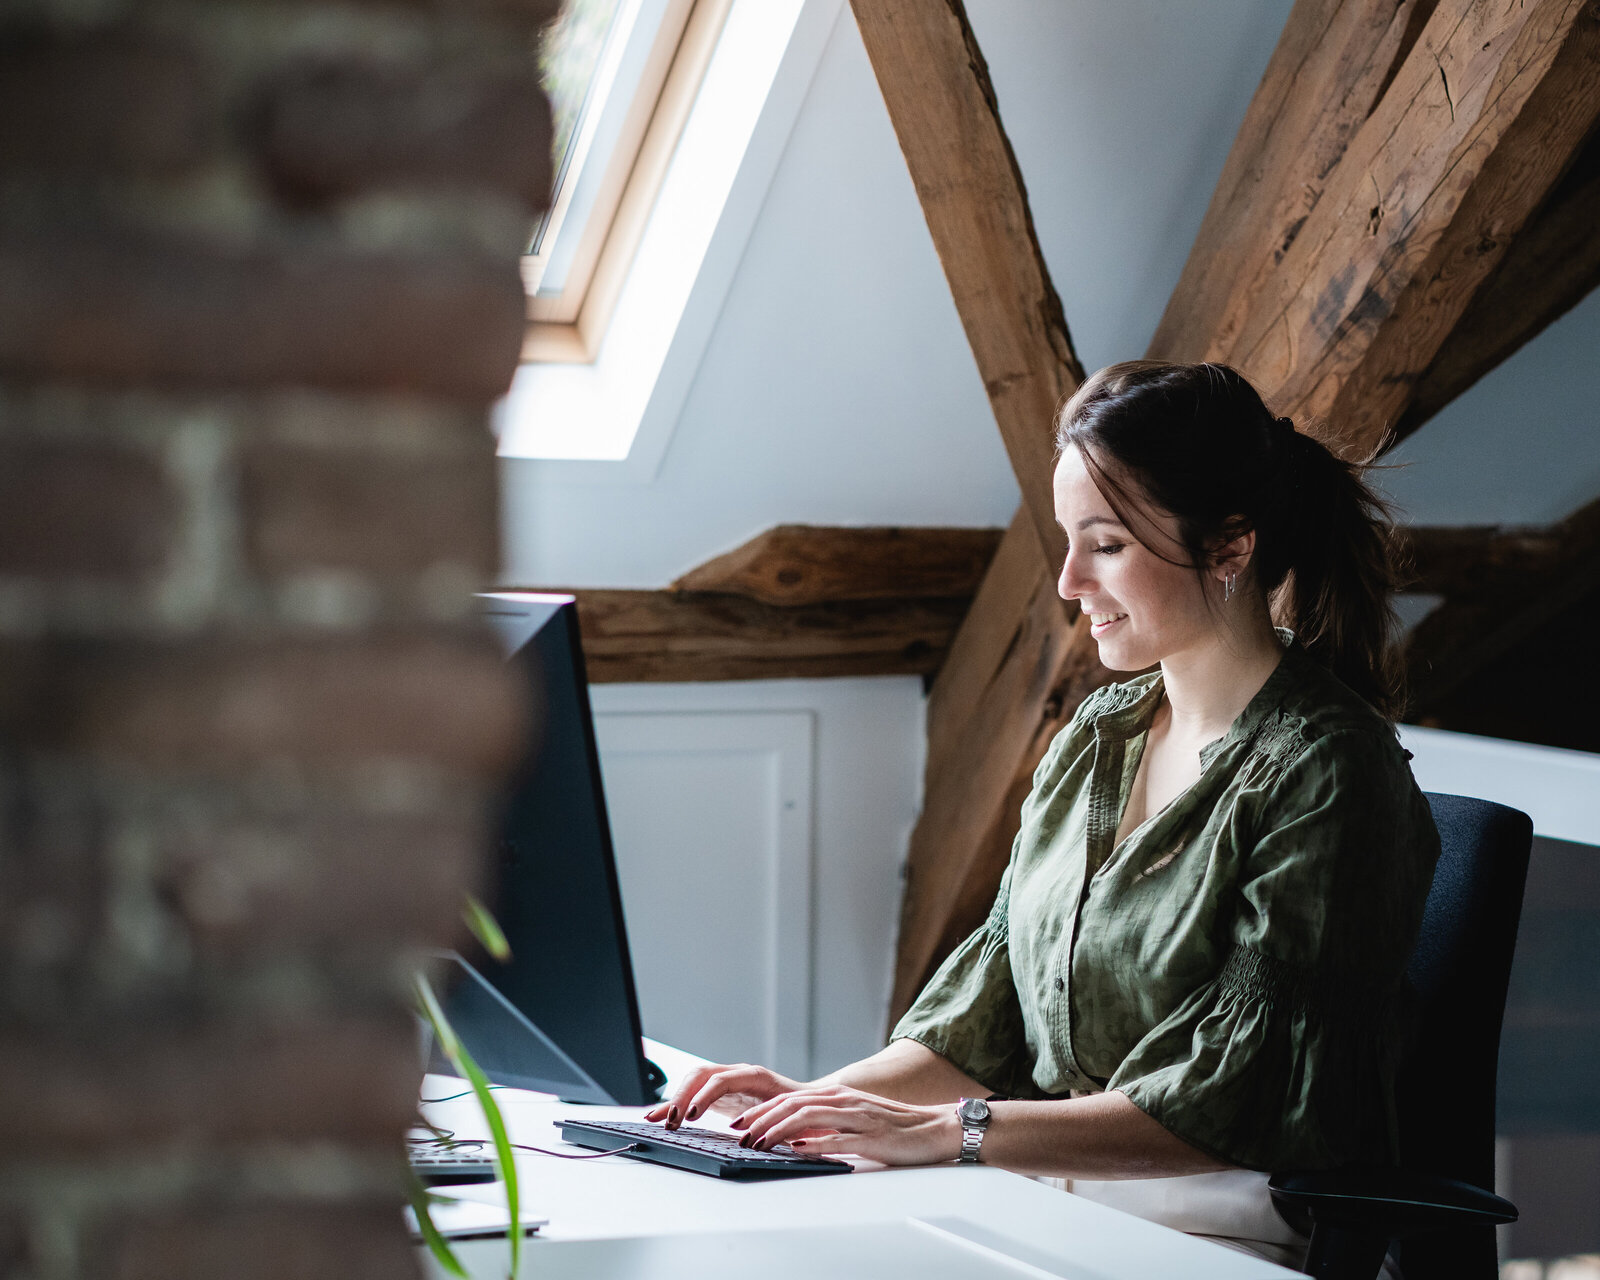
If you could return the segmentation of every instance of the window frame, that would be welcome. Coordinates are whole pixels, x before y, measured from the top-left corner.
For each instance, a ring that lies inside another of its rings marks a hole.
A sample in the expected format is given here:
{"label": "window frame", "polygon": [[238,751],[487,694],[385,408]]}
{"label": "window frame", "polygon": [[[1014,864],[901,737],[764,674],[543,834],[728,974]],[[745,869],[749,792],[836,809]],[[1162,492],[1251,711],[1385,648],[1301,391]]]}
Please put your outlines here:
{"label": "window frame", "polygon": [[[524,256],[524,281],[529,293],[522,363],[588,364],[595,360],[671,160],[734,0],[669,0],[591,210],[582,229],[562,291],[557,296],[537,296],[531,255]],[[570,186],[562,199],[571,200]]]}

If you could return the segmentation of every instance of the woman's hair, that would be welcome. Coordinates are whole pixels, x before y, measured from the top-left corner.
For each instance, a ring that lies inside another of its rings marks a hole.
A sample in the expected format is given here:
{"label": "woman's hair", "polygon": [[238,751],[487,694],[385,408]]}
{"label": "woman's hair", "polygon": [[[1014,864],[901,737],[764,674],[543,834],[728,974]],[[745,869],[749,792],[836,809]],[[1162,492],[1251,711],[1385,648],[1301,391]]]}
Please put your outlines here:
{"label": "woman's hair", "polygon": [[[1292,628],[1305,650],[1388,718],[1398,718],[1403,704],[1403,672],[1393,638],[1398,631],[1392,597],[1398,576],[1391,509],[1362,478],[1371,461],[1347,462],[1284,417],[1275,417],[1246,378],[1225,365],[1132,361],[1106,367],[1087,379],[1057,415],[1056,448],[1077,447],[1094,482],[1133,536],[1168,563],[1192,565],[1203,581],[1212,552],[1246,531],[1257,533],[1251,568],[1276,623]],[[1128,517],[1143,501],[1176,517],[1186,559],[1176,559],[1149,545]]]}

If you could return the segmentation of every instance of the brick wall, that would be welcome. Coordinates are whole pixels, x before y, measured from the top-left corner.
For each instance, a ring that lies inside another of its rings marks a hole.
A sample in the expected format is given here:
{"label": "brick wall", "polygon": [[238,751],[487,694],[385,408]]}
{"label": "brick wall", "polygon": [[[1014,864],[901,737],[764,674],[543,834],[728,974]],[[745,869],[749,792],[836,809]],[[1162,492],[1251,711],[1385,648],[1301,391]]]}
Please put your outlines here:
{"label": "brick wall", "polygon": [[13,0],[0,7],[0,1099],[0,1277],[73,1278],[397,1277],[416,1270],[399,1224],[397,1154],[421,1077],[405,991],[411,953],[455,937],[460,894],[479,872],[484,800],[522,732],[522,710],[494,647],[472,622],[469,594],[495,572],[496,492],[486,408],[508,385],[522,337],[518,250],[549,183],[549,121],[528,50],[555,0]]}

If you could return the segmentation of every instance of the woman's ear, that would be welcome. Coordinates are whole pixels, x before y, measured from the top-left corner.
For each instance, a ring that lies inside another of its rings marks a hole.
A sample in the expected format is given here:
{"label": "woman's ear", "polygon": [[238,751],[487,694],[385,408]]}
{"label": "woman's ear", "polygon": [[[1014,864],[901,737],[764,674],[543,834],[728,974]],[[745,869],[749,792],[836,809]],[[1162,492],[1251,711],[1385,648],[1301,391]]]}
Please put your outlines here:
{"label": "woman's ear", "polygon": [[1256,541],[1255,531],[1250,529],[1226,541],[1220,541],[1214,546],[1211,557],[1211,572],[1220,581],[1225,580],[1229,573],[1243,575],[1252,560]]}

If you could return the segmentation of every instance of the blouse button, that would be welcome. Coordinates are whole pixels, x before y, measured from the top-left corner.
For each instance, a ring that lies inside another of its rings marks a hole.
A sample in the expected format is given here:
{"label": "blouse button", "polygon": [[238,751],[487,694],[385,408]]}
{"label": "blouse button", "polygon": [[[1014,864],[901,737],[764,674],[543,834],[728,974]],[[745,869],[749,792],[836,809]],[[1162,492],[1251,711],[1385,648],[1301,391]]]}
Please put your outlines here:
{"label": "blouse button", "polygon": [[1064,991],[1065,986],[1064,979],[1059,976],[1057,976],[1054,981],[1055,988],[1058,993]]}

